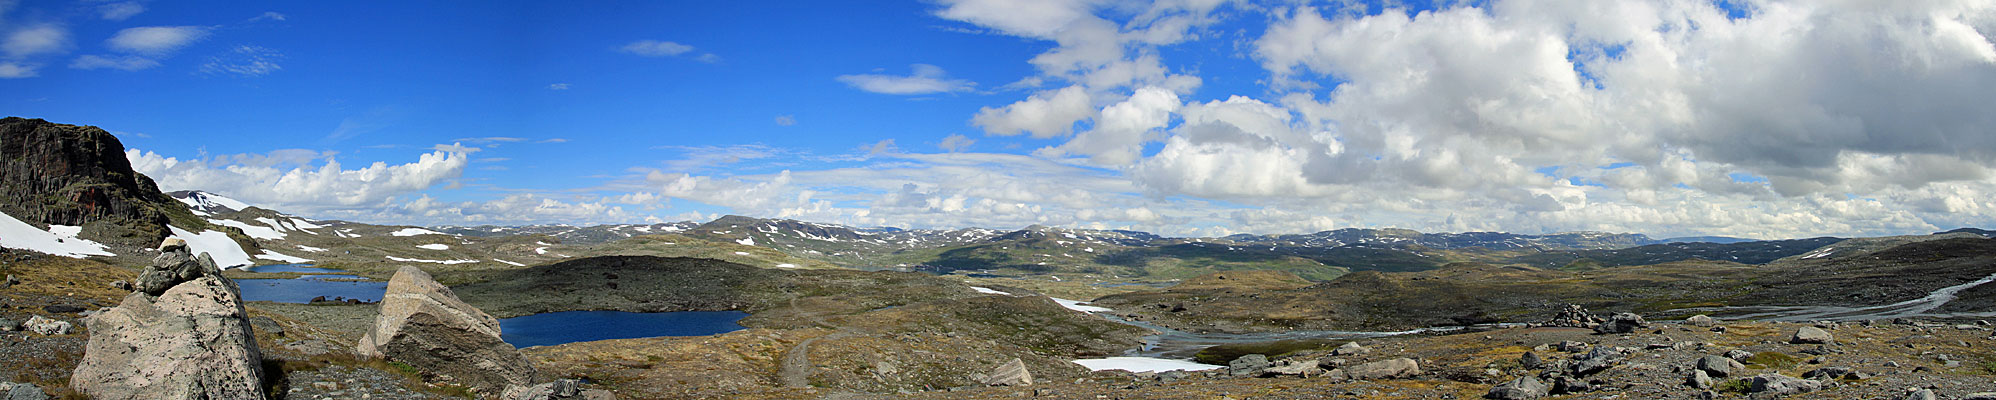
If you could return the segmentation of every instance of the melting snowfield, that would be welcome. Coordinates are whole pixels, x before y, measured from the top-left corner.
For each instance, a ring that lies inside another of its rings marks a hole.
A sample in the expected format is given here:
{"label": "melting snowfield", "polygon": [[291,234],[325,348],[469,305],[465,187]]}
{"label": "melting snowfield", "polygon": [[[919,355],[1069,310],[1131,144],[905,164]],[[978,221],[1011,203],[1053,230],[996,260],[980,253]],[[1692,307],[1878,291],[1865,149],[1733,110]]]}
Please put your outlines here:
{"label": "melting snowfield", "polygon": [[1107,357],[1109,358],[1073,360],[1073,362],[1088,368],[1092,371],[1111,370],[1124,370],[1132,372],[1160,372],[1177,370],[1196,371],[1224,368],[1224,366],[1198,363],[1190,361],[1145,357]]}
{"label": "melting snowfield", "polygon": [[106,249],[104,245],[75,237],[81,232],[81,227],[52,225],[47,232],[0,212],[0,247],[32,250],[55,255],[77,258],[94,255],[101,256],[113,256]]}
{"label": "melting snowfield", "polygon": [[185,240],[194,254],[208,253],[219,267],[228,268],[253,265],[255,263],[242,247],[225,233],[220,231],[205,230],[198,234],[176,227],[169,226],[173,236]]}

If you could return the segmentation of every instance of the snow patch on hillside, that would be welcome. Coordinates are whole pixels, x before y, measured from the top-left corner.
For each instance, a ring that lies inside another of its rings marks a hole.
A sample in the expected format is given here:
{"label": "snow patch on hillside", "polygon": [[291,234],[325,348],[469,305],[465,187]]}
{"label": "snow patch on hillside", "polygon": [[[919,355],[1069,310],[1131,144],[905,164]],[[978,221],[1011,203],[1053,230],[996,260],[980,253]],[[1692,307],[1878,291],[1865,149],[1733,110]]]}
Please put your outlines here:
{"label": "snow patch on hillside", "polygon": [[390,235],[400,237],[423,235],[430,234],[441,235],[445,234],[443,233],[421,228],[406,228],[390,233]]}
{"label": "snow patch on hillside", "polygon": [[449,250],[450,246],[443,244],[425,244],[416,246],[416,247],[423,249],[432,250]]}
{"label": "snow patch on hillside", "polygon": [[253,256],[256,258],[280,262],[296,264],[309,263],[314,260],[282,254],[265,248],[260,254]]}
{"label": "snow patch on hillside", "polygon": [[91,255],[106,256],[114,255],[105,249],[104,245],[75,237],[81,232],[81,227],[53,225],[46,232],[3,213],[0,213],[0,247],[31,250],[61,256],[80,258]]}
{"label": "snow patch on hillside", "polygon": [[286,234],[272,227],[258,225],[254,225],[234,220],[218,219],[209,219],[208,222],[218,225],[237,228],[243,231],[245,235],[258,239],[273,240],[280,240],[285,238]]}
{"label": "snow patch on hillside", "polygon": [[191,251],[195,254],[208,253],[219,268],[230,268],[254,265],[254,262],[241,246],[225,233],[220,231],[206,230],[198,234],[177,227],[169,226],[173,236],[181,239],[187,242]]}
{"label": "snow patch on hillside", "polygon": [[387,259],[400,262],[413,262],[432,263],[449,265],[456,264],[476,263],[480,261],[477,260],[462,259],[456,260],[432,260],[409,258],[402,258],[394,256],[386,256]]}
{"label": "snow patch on hillside", "polygon": [[1146,357],[1107,357],[1109,358],[1076,360],[1072,362],[1088,368],[1092,371],[1113,370],[1123,370],[1135,373],[1142,372],[1159,372],[1179,370],[1190,371],[1197,371],[1218,369],[1224,367],[1219,365],[1205,364],[1182,360],[1176,360]]}

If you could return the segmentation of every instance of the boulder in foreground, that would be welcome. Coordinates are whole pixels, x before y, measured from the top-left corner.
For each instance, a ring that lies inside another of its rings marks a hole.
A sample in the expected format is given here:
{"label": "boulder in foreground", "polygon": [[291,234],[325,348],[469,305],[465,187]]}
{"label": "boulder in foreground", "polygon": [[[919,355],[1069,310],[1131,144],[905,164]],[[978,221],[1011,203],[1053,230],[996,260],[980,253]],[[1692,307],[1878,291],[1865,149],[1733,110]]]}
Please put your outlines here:
{"label": "boulder in foreground", "polygon": [[426,273],[414,267],[404,265],[391,279],[381,302],[375,327],[363,336],[355,349],[362,356],[383,358],[412,366],[437,381],[463,386],[487,395],[501,394],[509,386],[528,386],[533,384],[537,374],[515,348],[501,339],[498,321],[493,317],[459,300],[450,289],[436,282]]}
{"label": "boulder in foreground", "polygon": [[[197,274],[161,289],[157,297],[142,291],[129,294],[118,306],[84,319],[90,335],[84,357],[71,376],[70,387],[96,399],[265,399],[261,356],[235,283],[218,275]],[[205,253],[199,259],[188,256],[185,245],[163,247],[163,254],[154,261],[207,260]],[[196,269],[212,269],[211,262]]]}

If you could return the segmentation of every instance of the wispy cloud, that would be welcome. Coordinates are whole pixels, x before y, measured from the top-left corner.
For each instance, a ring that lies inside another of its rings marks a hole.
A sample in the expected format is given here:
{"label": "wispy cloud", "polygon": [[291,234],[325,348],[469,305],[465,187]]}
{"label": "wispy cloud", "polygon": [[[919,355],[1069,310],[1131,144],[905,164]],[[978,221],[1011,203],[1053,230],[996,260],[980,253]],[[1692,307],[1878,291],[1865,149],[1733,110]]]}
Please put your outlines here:
{"label": "wispy cloud", "polygon": [[267,11],[255,17],[250,18],[247,22],[272,21],[285,21],[288,17],[284,14],[272,11]]}
{"label": "wispy cloud", "polygon": [[555,83],[547,86],[548,90],[554,90],[558,91],[563,90],[567,90],[571,88],[570,84],[566,83]]}
{"label": "wispy cloud", "polygon": [[69,45],[68,31],[61,26],[53,24],[45,24],[16,30],[7,34],[4,42],[0,42],[0,51],[4,51],[7,57],[16,59],[40,54],[60,52]]}
{"label": "wispy cloud", "polygon": [[209,62],[201,66],[200,70],[204,73],[213,74],[226,74],[242,76],[260,76],[267,75],[283,68],[276,62],[283,58],[283,54],[271,49],[257,46],[242,45],[235,48],[228,54],[211,58]]}
{"label": "wispy cloud", "polygon": [[87,70],[102,69],[114,69],[128,71],[135,71],[160,66],[158,62],[148,58],[137,56],[129,56],[82,55],[76,58],[69,64],[70,68]]}
{"label": "wispy cloud", "polygon": [[774,123],[780,126],[792,126],[797,124],[797,121],[793,115],[781,115],[774,118]]}
{"label": "wispy cloud", "polygon": [[116,50],[158,56],[169,54],[206,37],[209,33],[208,28],[193,26],[153,26],[122,29],[106,42],[107,46]]}
{"label": "wispy cloud", "polygon": [[17,62],[0,62],[0,79],[12,79],[33,77],[38,75],[37,70],[39,66],[32,64],[25,64]]}
{"label": "wispy cloud", "polygon": [[925,64],[915,64],[911,66],[912,74],[907,76],[901,76],[881,74],[838,75],[837,80],[857,89],[875,93],[902,95],[914,95],[969,91],[976,84],[967,80],[955,79],[947,79],[945,71],[937,66]]}
{"label": "wispy cloud", "polygon": [[142,3],[133,1],[106,4],[98,6],[98,10],[102,19],[106,20],[121,21],[146,11],[146,7]]}
{"label": "wispy cloud", "polygon": [[664,57],[687,56],[696,61],[713,64],[722,61],[721,57],[712,53],[703,53],[695,54],[695,47],[670,41],[652,40],[638,40],[621,47],[619,51],[630,54],[647,57]]}

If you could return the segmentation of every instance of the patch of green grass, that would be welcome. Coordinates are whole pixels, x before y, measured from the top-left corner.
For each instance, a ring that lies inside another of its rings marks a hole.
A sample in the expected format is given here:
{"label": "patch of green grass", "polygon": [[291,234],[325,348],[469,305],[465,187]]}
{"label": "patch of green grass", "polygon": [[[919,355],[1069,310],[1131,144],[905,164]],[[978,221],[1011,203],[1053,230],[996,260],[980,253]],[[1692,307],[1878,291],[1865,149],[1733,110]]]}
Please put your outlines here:
{"label": "patch of green grass", "polygon": [[1770,351],[1757,353],[1742,361],[1750,368],[1765,369],[1787,369],[1792,368],[1800,363],[1802,359],[1783,353]]}
{"label": "patch of green grass", "polygon": [[1714,383],[1715,391],[1723,393],[1738,393],[1745,394],[1751,387],[1751,382],[1743,379],[1724,379]]}

